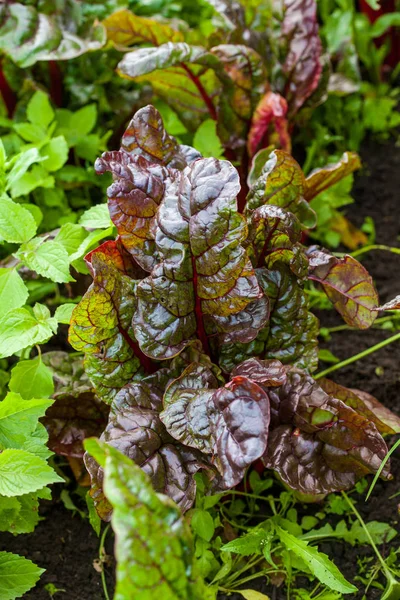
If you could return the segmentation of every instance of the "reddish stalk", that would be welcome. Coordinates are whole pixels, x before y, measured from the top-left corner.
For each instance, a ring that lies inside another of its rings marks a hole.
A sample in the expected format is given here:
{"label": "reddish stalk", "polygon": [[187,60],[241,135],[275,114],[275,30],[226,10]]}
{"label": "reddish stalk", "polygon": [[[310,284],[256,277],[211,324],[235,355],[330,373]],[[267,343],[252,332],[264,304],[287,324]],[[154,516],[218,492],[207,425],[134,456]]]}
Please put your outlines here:
{"label": "reddish stalk", "polygon": [[186,72],[191,80],[197,88],[203,100],[207,107],[211,117],[213,120],[217,120],[217,114],[216,109],[210,97],[206,91],[200,80],[198,76],[196,76],[186,64],[180,62],[180,65]]}
{"label": "reddish stalk", "polygon": [[151,359],[142,352],[139,346],[136,342],[132,340],[125,330],[119,325],[118,327],[119,331],[125,340],[133,351],[135,355],[146,372],[146,373],[151,374],[155,372],[156,368]]}
{"label": "reddish stalk", "polygon": [[196,333],[198,338],[201,342],[205,353],[211,356],[211,354],[207,335],[205,330],[202,310],[200,297],[197,293],[198,278],[194,256],[192,255],[193,284],[195,296],[195,307],[196,329]]}
{"label": "reddish stalk", "polygon": [[0,92],[2,96],[5,105],[7,109],[8,117],[12,118],[16,105],[17,101],[14,93],[4,75],[3,71],[0,63]]}
{"label": "reddish stalk", "polygon": [[60,67],[56,61],[49,61],[48,66],[49,73],[50,79],[50,95],[52,100],[57,107],[62,107],[63,103],[63,92],[62,73]]}

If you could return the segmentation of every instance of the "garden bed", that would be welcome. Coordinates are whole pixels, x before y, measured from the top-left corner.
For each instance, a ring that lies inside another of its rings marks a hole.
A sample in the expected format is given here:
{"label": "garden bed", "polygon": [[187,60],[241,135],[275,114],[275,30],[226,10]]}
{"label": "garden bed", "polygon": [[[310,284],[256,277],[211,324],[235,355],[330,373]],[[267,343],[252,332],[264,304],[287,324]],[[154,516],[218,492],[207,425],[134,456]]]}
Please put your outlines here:
{"label": "garden bed", "polygon": [[[59,488],[55,487],[53,492],[54,502],[42,502],[41,513],[44,519],[32,534],[14,537],[10,534],[0,534],[0,549],[15,552],[31,559],[46,570],[36,588],[25,595],[25,599],[46,600],[51,596],[44,586],[51,583],[61,591],[54,597],[67,600],[102,600],[103,596],[101,577],[93,565],[99,554],[99,541],[87,520],[65,509],[58,496]],[[348,209],[347,215],[354,224],[360,226],[366,216],[372,217],[376,225],[376,242],[399,247],[398,193],[400,186],[400,149],[389,143],[378,144],[371,142],[365,145],[361,153],[364,165],[363,173],[355,177],[355,204]],[[397,342],[335,373],[333,379],[342,385],[361,389],[374,395],[390,409],[400,413],[399,389],[400,385],[400,344]],[[399,490],[400,463],[395,456],[392,467],[395,479],[389,483],[377,482],[372,499],[366,504],[361,496],[357,506],[366,521],[375,520],[384,521],[396,528],[398,521],[398,498],[389,498]],[[360,258],[375,280],[383,303],[400,293],[400,257],[388,252],[373,251]],[[390,333],[372,328],[366,331],[349,331],[333,333],[330,342],[322,342],[320,347],[328,349],[341,360],[349,357],[389,337]],[[354,582],[357,560],[362,555],[373,555],[370,547],[354,547],[339,541],[320,544],[319,548],[333,559],[347,579]],[[323,327],[333,327],[343,323],[334,311],[320,311],[318,315]],[[258,589],[255,583],[253,587],[268,594],[272,600],[286,600],[286,592],[277,588],[272,590],[262,584]],[[112,590],[112,564],[106,566],[110,595]],[[368,600],[378,599],[382,592],[369,590]],[[105,548],[111,553],[112,537],[110,532]],[[310,515],[317,510],[314,504],[307,509]],[[353,598],[363,598],[361,592]],[[232,594],[231,598],[236,600],[239,596]],[[383,556],[389,548],[383,547]],[[393,543],[398,544],[396,537]]]}

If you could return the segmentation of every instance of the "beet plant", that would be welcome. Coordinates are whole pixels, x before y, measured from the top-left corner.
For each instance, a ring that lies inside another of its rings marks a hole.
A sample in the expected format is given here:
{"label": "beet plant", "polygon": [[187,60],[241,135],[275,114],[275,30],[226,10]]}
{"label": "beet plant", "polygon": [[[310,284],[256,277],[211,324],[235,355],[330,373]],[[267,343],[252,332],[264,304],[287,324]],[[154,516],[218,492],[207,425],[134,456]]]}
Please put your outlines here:
{"label": "beet plant", "polygon": [[[371,278],[362,265],[350,256],[337,257],[318,247],[306,248],[301,242],[303,229],[313,225],[313,213],[306,201],[359,166],[357,156],[347,153],[342,160],[305,178],[297,162],[285,151],[274,150],[250,189],[242,215],[238,212],[239,176],[231,162],[202,157],[192,148],[180,145],[165,131],[159,113],[150,105],[136,112],[123,137],[120,151],[105,152],[94,164],[99,175],[110,170],[115,181],[108,189],[108,207],[119,237],[106,242],[85,257],[94,281],[73,312],[69,339],[75,350],[85,352],[85,367],[99,397],[110,406],[109,420],[101,439],[133,459],[149,476],[155,490],[171,497],[184,511],[193,505],[196,494],[196,473],[201,470],[207,477],[209,494],[239,485],[247,469],[259,459],[289,487],[307,497],[350,488],[360,477],[377,471],[388,450],[382,435],[400,430],[398,420],[373,397],[344,388],[327,379],[316,380],[318,320],[309,311],[304,286],[308,279],[318,282],[346,322],[362,329],[371,326],[378,313],[378,297]],[[107,520],[112,510],[102,489],[103,471],[91,456],[85,458],[92,482],[91,493],[100,516]],[[390,477],[388,463],[381,474]]]}

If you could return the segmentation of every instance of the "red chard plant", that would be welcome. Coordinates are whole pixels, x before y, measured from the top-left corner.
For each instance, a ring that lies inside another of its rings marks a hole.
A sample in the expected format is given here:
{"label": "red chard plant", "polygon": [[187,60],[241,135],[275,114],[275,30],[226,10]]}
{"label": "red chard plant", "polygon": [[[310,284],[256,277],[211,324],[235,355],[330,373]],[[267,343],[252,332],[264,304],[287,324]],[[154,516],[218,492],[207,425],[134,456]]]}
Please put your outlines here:
{"label": "red chard plant", "polygon": [[[339,162],[305,176],[296,161],[283,150],[273,150],[265,164],[253,168],[253,181],[242,210],[238,205],[241,178],[230,161],[203,157],[191,147],[180,145],[166,132],[157,109],[149,105],[135,114],[125,133],[119,151],[106,152],[95,163],[97,173],[112,172],[114,182],[108,189],[109,214],[119,234],[115,241],[107,241],[85,257],[94,281],[73,312],[69,339],[75,350],[85,353],[85,368],[99,399],[110,406],[109,420],[100,438],[130,458],[149,475],[154,490],[168,495],[185,511],[193,505],[196,493],[196,473],[201,470],[209,481],[209,490],[222,491],[240,484],[247,469],[259,458],[291,489],[313,496],[350,488],[361,476],[377,472],[388,450],[382,435],[399,431],[399,420],[373,398],[312,375],[317,366],[318,319],[310,312],[304,287],[309,278],[321,286],[347,324],[361,328],[369,327],[377,316],[378,298],[371,277],[360,263],[350,256],[337,257],[318,247],[304,248],[301,232],[315,225],[315,216],[307,201],[360,166],[358,156],[347,152]],[[85,456],[92,483],[91,493],[100,515],[108,521],[112,509],[102,491],[103,471],[93,456]],[[381,476],[390,477],[388,463]]]}

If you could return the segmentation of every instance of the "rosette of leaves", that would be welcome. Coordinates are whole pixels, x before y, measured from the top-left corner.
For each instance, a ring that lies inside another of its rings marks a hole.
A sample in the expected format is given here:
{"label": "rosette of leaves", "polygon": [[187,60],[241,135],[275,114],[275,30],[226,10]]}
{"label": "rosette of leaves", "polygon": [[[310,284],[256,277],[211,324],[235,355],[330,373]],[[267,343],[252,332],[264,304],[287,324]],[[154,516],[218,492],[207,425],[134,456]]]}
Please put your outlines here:
{"label": "rosette of leaves", "polygon": [[[112,171],[114,182],[107,191],[110,214],[118,233],[117,241],[108,241],[85,257],[94,281],[71,316],[70,341],[74,348],[85,353],[86,371],[101,399],[111,405],[109,422],[101,438],[130,457],[149,474],[155,489],[168,494],[185,510],[193,504],[196,488],[194,473],[205,470],[211,488],[222,490],[239,484],[249,466],[260,457],[289,487],[313,495],[350,487],[363,474],[377,471],[387,449],[381,434],[395,430],[383,413],[376,419],[363,395],[337,388],[325,391],[310,375],[316,365],[318,328],[316,318],[309,312],[303,287],[308,278],[318,282],[347,322],[364,329],[374,322],[379,302],[372,280],[364,268],[351,257],[338,258],[317,247],[306,251],[301,242],[303,227],[312,225],[313,213],[306,203],[318,190],[345,175],[354,156],[306,178],[295,160],[284,151],[274,151],[256,176],[242,215],[235,200],[240,188],[238,173],[228,161],[203,158],[191,148],[179,145],[165,130],[159,113],[150,105],[136,113],[122,139],[121,149],[104,154],[96,163],[97,172]],[[110,508],[102,490],[103,472],[93,458],[86,459],[92,479],[92,495],[101,515],[109,518]]]}

